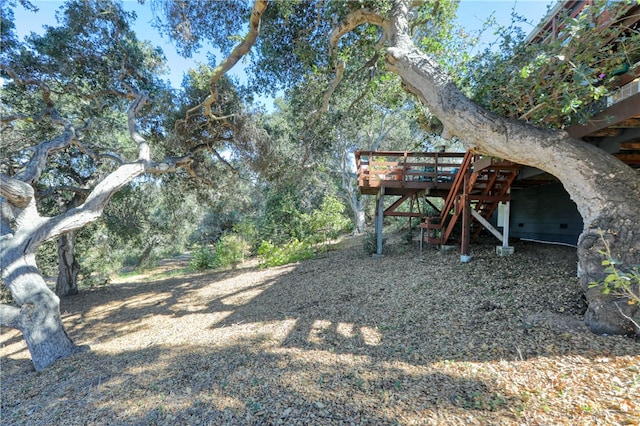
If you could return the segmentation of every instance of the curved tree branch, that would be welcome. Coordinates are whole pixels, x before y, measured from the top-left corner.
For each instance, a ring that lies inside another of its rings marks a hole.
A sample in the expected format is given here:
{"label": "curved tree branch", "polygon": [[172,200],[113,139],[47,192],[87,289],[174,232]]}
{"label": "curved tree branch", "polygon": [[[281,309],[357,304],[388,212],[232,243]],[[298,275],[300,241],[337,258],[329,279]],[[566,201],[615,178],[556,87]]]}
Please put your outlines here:
{"label": "curved tree branch", "polygon": [[383,29],[385,33],[388,33],[390,28],[390,22],[380,15],[368,9],[364,8],[350,13],[331,31],[329,38],[330,47],[332,54],[340,39],[345,35],[357,27],[364,24],[369,24],[379,26]]}
{"label": "curved tree branch", "polygon": [[38,79],[24,79],[20,78],[16,72],[12,69],[4,64],[0,64],[0,70],[5,72],[13,79],[15,83],[22,86],[26,86],[33,85],[38,86],[42,93],[43,100],[48,108],[53,105],[51,99],[51,90],[45,83]]}
{"label": "curved tree branch", "polygon": [[227,58],[219,65],[214,69],[213,74],[210,80],[210,95],[205,99],[204,104],[205,116],[212,117],[211,106],[216,100],[216,85],[219,79],[239,61],[251,48],[255,43],[259,34],[262,14],[263,14],[268,4],[268,0],[255,0],[253,6],[249,22],[249,30],[242,41],[235,47]]}
{"label": "curved tree branch", "polygon": [[136,118],[137,114],[147,102],[149,99],[146,94],[141,93],[137,95],[135,99],[129,107],[127,112],[128,124],[128,128],[131,138],[138,146],[139,152],[138,159],[139,161],[148,162],[150,161],[150,150],[148,144],[142,135],[138,132]]}
{"label": "curved tree branch", "polygon": [[328,110],[329,100],[335,90],[339,84],[343,77],[345,68],[345,64],[343,60],[339,60],[336,64],[336,72],[335,76],[333,80],[325,92],[323,96],[321,107],[317,110],[311,112],[309,119],[313,120],[317,119],[320,115],[324,113]]}
{"label": "curved tree branch", "polygon": [[[190,148],[188,153],[182,156],[174,157],[168,157],[160,162],[152,162],[147,165],[146,172],[160,174],[174,172],[180,167],[186,168],[190,175],[194,176],[190,169],[190,165],[192,162],[195,154],[201,151],[207,151],[211,152],[234,173],[238,173],[238,170],[220,155],[218,151],[212,148],[212,143],[201,143]],[[219,141],[227,141],[224,138]]]}
{"label": "curved tree branch", "polygon": [[34,190],[32,186],[17,179],[9,177],[4,174],[0,174],[0,195],[6,198],[9,203],[14,206],[22,209],[27,207],[34,197]]}
{"label": "curved tree branch", "polygon": [[[384,31],[377,42],[375,48],[376,54],[362,67],[357,72],[374,65],[377,61],[379,57],[379,52],[388,38],[389,21],[368,9],[359,9],[345,16],[342,22],[333,29],[329,37],[330,46],[331,50],[335,49],[340,38],[357,27],[363,24],[370,24],[382,27]],[[345,63],[342,59],[336,62],[336,73],[334,79],[325,92],[323,96],[321,107],[310,114],[310,119],[314,120],[327,111],[329,100],[343,77],[345,68]]]}

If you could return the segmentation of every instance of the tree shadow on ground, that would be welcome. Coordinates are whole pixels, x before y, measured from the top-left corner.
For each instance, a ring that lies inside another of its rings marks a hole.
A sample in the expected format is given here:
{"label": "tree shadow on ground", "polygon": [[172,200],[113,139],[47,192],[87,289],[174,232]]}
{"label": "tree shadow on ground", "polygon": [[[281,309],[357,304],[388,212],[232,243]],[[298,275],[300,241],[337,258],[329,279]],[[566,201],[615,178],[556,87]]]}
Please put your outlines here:
{"label": "tree shadow on ground", "polygon": [[[3,335],[3,388],[12,390],[3,396],[3,419],[42,418],[45,425],[68,419],[85,404],[96,418],[136,424],[265,424],[422,423],[515,422],[535,388],[548,405],[547,387],[557,396],[557,382],[572,375],[587,375],[604,358],[610,368],[637,360],[639,344],[627,338],[594,336],[581,323],[582,302],[575,272],[575,251],[520,242],[513,257],[495,257],[494,246],[476,247],[473,262],[461,265],[456,253],[406,251],[376,260],[357,251],[332,251],[314,260],[269,270],[250,268],[233,271],[178,276],[150,282],[118,284],[63,300],[62,306],[65,325],[76,342],[90,344],[95,350],[60,362],[41,373],[34,373],[23,349],[16,350],[15,335]],[[635,374],[631,367],[620,372],[609,371],[613,395],[617,382]],[[566,396],[561,396],[558,409],[566,404]]]}
{"label": "tree shadow on ground", "polygon": [[[157,346],[113,355],[92,353],[74,356],[40,373],[27,372],[17,382],[17,376],[11,374],[3,385],[7,389],[2,402],[3,419],[16,424],[85,424],[95,422],[102,424],[359,424],[396,424],[403,418],[423,421],[458,418],[513,421],[520,401],[506,394],[493,383],[427,370],[419,374],[407,374],[402,368],[372,360],[363,360],[345,365],[337,355],[332,362],[317,362],[312,359],[269,350],[255,352],[249,348],[262,343],[255,341],[224,347],[193,346],[188,349],[165,346]],[[8,364],[25,364],[23,361],[9,360]],[[9,369],[26,367],[10,365]]]}
{"label": "tree shadow on ground", "polygon": [[567,247],[553,247],[530,243],[518,243],[514,257],[495,256],[495,243],[477,247],[473,263],[461,264],[457,253],[428,252],[391,255],[377,260],[361,254],[328,253],[326,257],[301,264],[291,273],[282,275],[251,301],[234,309],[233,313],[211,326],[213,330],[239,323],[267,323],[275,321],[296,320],[282,346],[370,356],[382,359],[424,364],[445,360],[473,361],[525,360],[534,357],[573,354],[592,358],[601,355],[637,355],[640,345],[627,338],[597,336],[588,331],[581,318],[585,305],[575,272],[576,265],[575,250]]}

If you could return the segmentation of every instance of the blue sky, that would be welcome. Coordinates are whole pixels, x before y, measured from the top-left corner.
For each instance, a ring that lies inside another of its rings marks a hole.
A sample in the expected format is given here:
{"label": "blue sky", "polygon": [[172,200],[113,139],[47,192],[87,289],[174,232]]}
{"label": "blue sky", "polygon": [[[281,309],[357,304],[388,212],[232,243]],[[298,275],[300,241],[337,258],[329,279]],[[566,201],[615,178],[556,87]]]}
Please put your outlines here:
{"label": "blue sky", "polygon": [[[508,24],[511,20],[511,14],[513,10],[533,23],[530,28],[522,27],[526,32],[531,31],[546,13],[548,5],[554,2],[549,0],[462,0],[458,12],[458,21],[470,32],[479,29],[488,17],[494,14],[497,22],[501,24]],[[162,48],[168,60],[171,72],[164,77],[169,79],[175,87],[179,87],[182,81],[182,77],[187,70],[194,67],[199,63],[207,63],[206,52],[201,52],[188,60],[179,56],[170,41],[162,38],[150,24],[151,18],[150,5],[139,5],[136,0],[129,0],[124,2],[127,9],[136,11],[138,18],[134,27],[140,39],[147,39],[153,44]],[[27,12],[19,6],[15,11],[16,28],[20,39],[31,32],[42,33],[42,25],[56,25],[55,12],[65,2],[52,0],[46,1],[32,1],[40,9],[37,13]],[[241,69],[233,69],[232,73],[242,80],[245,78]],[[493,36],[489,33],[483,39],[486,43],[490,42]],[[221,55],[216,55],[219,60]]]}

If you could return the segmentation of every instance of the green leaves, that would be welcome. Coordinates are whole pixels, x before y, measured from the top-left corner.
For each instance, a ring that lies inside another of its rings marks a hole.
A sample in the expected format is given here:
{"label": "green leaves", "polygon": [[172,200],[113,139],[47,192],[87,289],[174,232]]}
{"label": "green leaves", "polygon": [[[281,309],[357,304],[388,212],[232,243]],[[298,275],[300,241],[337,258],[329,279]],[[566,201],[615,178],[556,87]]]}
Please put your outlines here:
{"label": "green leaves", "polygon": [[[618,76],[626,73],[624,64],[632,64],[640,61],[640,31],[617,22],[626,5],[621,2],[619,7],[612,7],[604,0],[598,0],[575,18],[565,16],[556,23],[557,34],[544,34],[541,41],[527,42],[524,33],[513,24],[498,31],[503,40],[498,49],[486,50],[472,59],[458,81],[477,102],[499,114],[515,118],[525,119],[539,126],[560,128],[583,122],[594,113],[591,104],[611,94],[618,86]],[[595,23],[603,21],[600,12],[606,9],[613,24],[606,28]]]}
{"label": "green leaves", "polygon": [[613,294],[619,297],[626,297],[629,304],[640,304],[640,265],[627,266],[621,261],[613,256],[604,231],[600,231],[600,236],[605,248],[598,251],[604,258],[601,263],[604,267],[604,271],[607,275],[599,282],[590,282],[589,288],[600,287],[602,294]]}

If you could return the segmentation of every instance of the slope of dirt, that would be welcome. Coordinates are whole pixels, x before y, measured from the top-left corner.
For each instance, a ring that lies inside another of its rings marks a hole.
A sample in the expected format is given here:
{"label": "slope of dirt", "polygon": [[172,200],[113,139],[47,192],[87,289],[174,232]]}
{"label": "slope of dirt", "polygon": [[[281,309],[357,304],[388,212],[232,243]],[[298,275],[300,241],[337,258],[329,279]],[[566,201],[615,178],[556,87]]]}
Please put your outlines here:
{"label": "slope of dirt", "polygon": [[67,329],[76,342],[91,345],[91,351],[64,360],[40,373],[34,372],[19,332],[4,329],[0,337],[2,378],[1,423],[6,424],[47,425],[140,424],[223,425],[500,424],[637,424],[640,417],[640,343],[628,338],[596,336],[587,331],[580,321],[584,306],[577,280],[575,248],[518,242],[513,257],[497,257],[493,241],[473,246],[473,262],[461,264],[457,253],[390,244],[385,257],[376,260],[364,254],[356,238],[349,245],[300,264],[262,270],[251,264],[232,272],[184,273],[185,260],[169,263],[145,276],[131,277],[62,301],[62,312]]}

